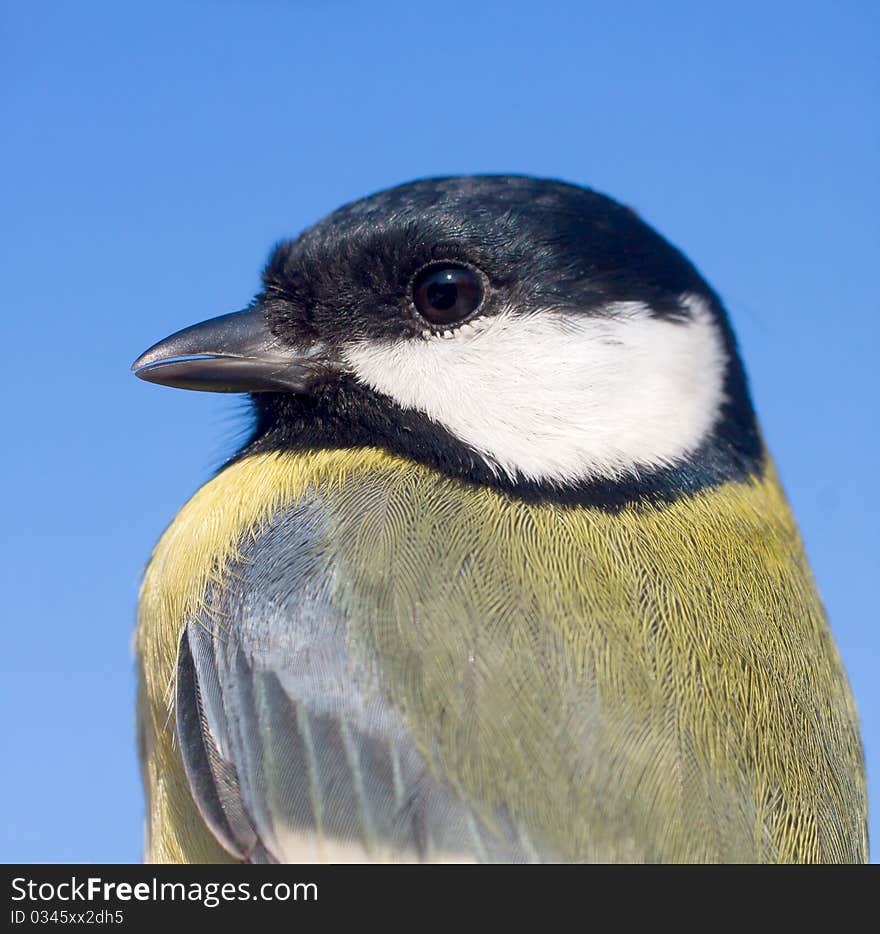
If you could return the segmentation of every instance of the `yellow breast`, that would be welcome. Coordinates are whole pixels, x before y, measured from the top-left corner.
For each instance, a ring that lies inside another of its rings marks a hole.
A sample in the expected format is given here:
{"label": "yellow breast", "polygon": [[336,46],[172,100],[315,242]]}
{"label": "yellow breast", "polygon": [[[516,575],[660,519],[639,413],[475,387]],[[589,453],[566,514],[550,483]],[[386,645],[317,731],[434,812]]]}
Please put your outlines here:
{"label": "yellow breast", "polygon": [[185,621],[199,615],[211,583],[223,581],[242,544],[291,504],[317,494],[333,506],[326,536],[339,566],[337,599],[351,618],[354,649],[377,659],[377,689],[404,715],[416,741],[446,777],[490,821],[500,807],[573,859],[622,858],[713,859],[721,851],[747,859],[816,861],[865,858],[865,784],[855,710],[792,517],[772,470],[755,482],[728,485],[671,503],[617,511],[526,503],[446,478],[417,465],[374,450],[260,454],[236,463],[202,488],[180,512],[155,549],[142,588],[138,637],[144,770],[150,809],[149,859],[207,861],[222,856],[195,811],[171,737],[169,699],[179,636]]}

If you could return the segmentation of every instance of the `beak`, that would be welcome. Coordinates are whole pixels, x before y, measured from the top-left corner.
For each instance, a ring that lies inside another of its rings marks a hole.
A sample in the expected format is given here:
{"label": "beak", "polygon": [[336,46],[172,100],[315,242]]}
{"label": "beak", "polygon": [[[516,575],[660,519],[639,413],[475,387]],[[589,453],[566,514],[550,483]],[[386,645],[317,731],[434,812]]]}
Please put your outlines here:
{"label": "beak", "polygon": [[177,388],[217,392],[251,393],[256,392],[306,392],[316,381],[342,369],[339,362],[324,342],[314,341],[299,348],[283,346],[269,330],[264,311],[259,307],[221,316],[184,329],[153,345],[132,364],[132,371],[143,380]]}

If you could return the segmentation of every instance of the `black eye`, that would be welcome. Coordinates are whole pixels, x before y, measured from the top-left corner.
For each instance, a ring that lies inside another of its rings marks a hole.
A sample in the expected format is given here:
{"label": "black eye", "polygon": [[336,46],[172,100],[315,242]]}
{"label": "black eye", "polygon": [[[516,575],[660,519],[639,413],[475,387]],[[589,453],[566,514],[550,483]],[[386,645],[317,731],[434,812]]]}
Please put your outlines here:
{"label": "black eye", "polygon": [[413,302],[420,315],[432,324],[441,325],[455,324],[470,316],[480,305],[483,295],[482,283],[478,274],[469,268],[447,264],[436,264],[428,267],[420,271],[413,282]]}

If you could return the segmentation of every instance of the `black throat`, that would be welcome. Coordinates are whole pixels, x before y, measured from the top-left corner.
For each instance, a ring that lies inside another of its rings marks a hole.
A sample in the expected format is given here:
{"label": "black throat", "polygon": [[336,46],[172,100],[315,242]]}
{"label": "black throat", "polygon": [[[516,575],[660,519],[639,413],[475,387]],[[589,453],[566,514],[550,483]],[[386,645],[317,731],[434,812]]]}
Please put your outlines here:
{"label": "black throat", "polygon": [[679,464],[621,479],[590,480],[566,485],[512,478],[493,470],[484,458],[433,420],[377,394],[347,376],[316,388],[308,395],[262,393],[251,396],[255,421],[250,437],[233,461],[261,452],[374,447],[408,458],[466,483],[490,487],[510,497],[528,501],[588,506],[614,511],[647,503],[671,502],[729,481],[745,481],[761,473],[764,463],[764,452],[738,357],[733,356],[726,380],[726,399],[715,427],[700,447]]}

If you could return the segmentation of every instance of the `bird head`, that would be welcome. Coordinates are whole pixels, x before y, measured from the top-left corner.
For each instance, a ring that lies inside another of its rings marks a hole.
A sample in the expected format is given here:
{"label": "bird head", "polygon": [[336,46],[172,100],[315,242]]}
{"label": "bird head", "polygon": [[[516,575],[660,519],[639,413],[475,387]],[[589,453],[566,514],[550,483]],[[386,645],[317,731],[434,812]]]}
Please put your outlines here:
{"label": "bird head", "polygon": [[391,189],[342,207],[295,239],[276,247],[263,274],[263,288],[248,309],[186,328],[150,348],[132,366],[141,379],[180,388],[251,393],[256,414],[254,431],[243,451],[375,445],[468,480],[524,496],[617,505],[641,498],[672,497],[729,479],[741,479],[758,469],[762,449],[734,337],[721,302],[688,260],[629,209],[591,190],[555,181],[507,175],[422,180]]}

